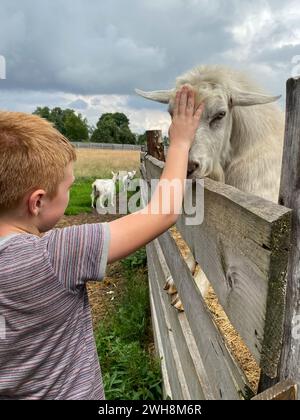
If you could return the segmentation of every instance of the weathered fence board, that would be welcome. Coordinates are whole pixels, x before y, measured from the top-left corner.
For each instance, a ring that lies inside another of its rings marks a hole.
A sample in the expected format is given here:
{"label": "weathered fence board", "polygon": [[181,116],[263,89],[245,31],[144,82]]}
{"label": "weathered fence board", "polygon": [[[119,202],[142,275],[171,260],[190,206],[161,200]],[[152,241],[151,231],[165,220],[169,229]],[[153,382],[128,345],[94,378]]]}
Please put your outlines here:
{"label": "weathered fence board", "polygon": [[[170,386],[172,390],[172,398],[180,400],[185,393],[185,399],[235,399],[248,398],[250,394],[250,389],[246,379],[225,346],[223,338],[213,321],[187,267],[170,235],[167,232],[164,236],[167,241],[168,248],[172,255],[171,260],[172,268],[169,261],[166,262],[164,254],[156,240],[147,246],[149,269],[149,275],[155,310],[160,324],[160,331],[166,366],[174,366],[174,360],[177,360],[176,369],[167,369]],[[185,303],[185,312],[179,314],[171,307],[169,296],[162,290],[167,277],[173,269],[181,277],[180,294],[182,299]],[[178,390],[178,383],[182,389]]]}
{"label": "weathered fence board", "polygon": [[[300,77],[288,79],[287,84],[286,112],[285,139],[283,157],[281,182],[279,198],[280,203],[293,209],[292,230],[288,270],[287,275],[287,294],[284,339],[281,361],[279,368],[279,380],[287,378],[293,379],[300,387],[300,192],[299,188],[300,184]],[[298,399],[300,399],[300,394],[298,389]]]}
{"label": "weathered fence board", "polygon": [[209,397],[209,399],[213,399],[213,393],[211,389],[211,385],[206,376],[205,370],[201,362],[201,358],[193,335],[188,322],[184,313],[177,313],[170,305],[170,297],[165,293],[161,292],[166,281],[171,275],[165,260],[158,241],[154,241],[149,247],[147,252],[150,252],[150,259],[154,265],[157,282],[155,286],[159,293],[163,302],[165,315],[169,320],[175,343],[181,358],[185,377],[187,378],[189,391],[191,399],[204,398]]}
{"label": "weathered fence board", "polygon": [[297,398],[297,385],[290,380],[290,379],[285,381],[277,383],[277,384],[269,388],[263,392],[252,398],[252,400],[296,400]]}
{"label": "weathered fence board", "polygon": [[164,303],[161,297],[154,263],[151,259],[151,250],[150,252],[148,268],[152,286],[152,294],[154,305],[156,310],[158,323],[165,357],[165,361],[167,369],[169,375],[172,375],[169,381],[173,399],[176,394],[176,399],[182,400],[183,399],[190,399],[186,379],[184,375],[182,365],[175,342],[174,332],[173,332],[168,318],[165,313]]}
{"label": "weathered fence board", "polygon": [[167,369],[165,360],[166,358],[163,345],[156,312],[154,303],[153,296],[151,281],[149,281],[150,306],[151,310],[152,329],[154,337],[155,347],[157,357],[160,359],[160,363],[162,376],[163,393],[164,399],[172,398],[172,393]]}
{"label": "weathered fence board", "polygon": [[[211,282],[220,302],[231,322],[241,336],[263,370],[271,377],[276,376],[282,341],[285,294],[285,277],[288,253],[291,214],[291,210],[254,196],[242,192],[232,187],[206,179],[204,195],[205,216],[202,224],[194,226],[186,226],[184,214],[179,219],[177,226],[199,264]],[[165,164],[147,155],[144,161],[148,179],[159,178]],[[175,284],[179,290],[178,278],[174,276]]]}

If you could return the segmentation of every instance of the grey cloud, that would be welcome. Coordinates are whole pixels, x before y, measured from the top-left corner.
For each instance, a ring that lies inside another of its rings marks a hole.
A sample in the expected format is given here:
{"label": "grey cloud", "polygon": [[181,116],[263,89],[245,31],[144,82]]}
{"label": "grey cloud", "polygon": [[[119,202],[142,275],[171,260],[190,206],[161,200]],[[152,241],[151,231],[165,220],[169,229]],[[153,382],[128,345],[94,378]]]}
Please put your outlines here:
{"label": "grey cloud", "polygon": [[172,84],[176,76],[190,67],[208,60],[211,54],[225,49],[230,45],[231,37],[225,30],[222,12],[224,8],[219,1],[185,1],[178,0],[162,2],[139,1],[135,0],[128,2],[113,0],[109,2],[89,1],[65,1],[2,0],[2,10],[0,20],[0,53],[6,56],[8,77],[4,87],[14,89],[47,90],[72,92],[82,94],[130,94],[137,85],[146,88],[165,86]]}
{"label": "grey cloud", "polygon": [[132,108],[134,109],[134,108],[138,109],[145,108],[156,110],[166,110],[167,106],[163,104],[156,102],[152,101],[148,101],[141,97],[136,94],[137,95],[132,95],[128,97],[127,105]]}
{"label": "grey cloud", "polygon": [[57,92],[53,93],[45,91],[17,90],[2,90],[2,81],[0,81],[0,87],[1,91],[0,100],[0,109],[5,110],[17,111],[22,112],[33,112],[37,106],[47,106],[51,108],[58,106],[65,108],[68,106],[69,100],[61,93]]}
{"label": "grey cloud", "polygon": [[[106,2],[97,0],[41,0],[1,0],[0,31],[0,55],[6,56],[7,70],[7,80],[0,80],[0,107],[29,110],[37,104],[85,109],[86,105],[76,99],[77,95],[128,95],[128,106],[138,109],[146,107],[150,110],[162,109],[161,105],[133,96],[135,86],[144,90],[171,88],[176,77],[193,66],[205,63],[223,63],[251,70],[261,83],[274,92],[282,92],[286,78],[290,76],[288,63],[291,59],[290,54],[299,54],[299,46],[274,46],[296,28],[298,16],[289,15],[289,21],[280,12],[297,3],[292,0],[283,3],[278,0],[258,0],[254,2],[239,0],[110,0]],[[242,61],[238,55],[239,43],[230,30],[237,25],[241,25],[253,14],[268,9],[277,17],[256,33],[251,41],[248,62]],[[90,100],[91,106],[96,106],[102,102],[97,97]],[[227,59],[226,52],[233,50],[238,52]],[[63,93],[73,93],[75,97],[67,100]],[[272,70],[272,77],[266,72],[264,68]]]}
{"label": "grey cloud", "polygon": [[77,99],[79,100],[72,101],[72,102],[68,104],[68,108],[78,109],[79,110],[83,110],[87,109],[89,105],[88,104],[87,102],[81,99]]}

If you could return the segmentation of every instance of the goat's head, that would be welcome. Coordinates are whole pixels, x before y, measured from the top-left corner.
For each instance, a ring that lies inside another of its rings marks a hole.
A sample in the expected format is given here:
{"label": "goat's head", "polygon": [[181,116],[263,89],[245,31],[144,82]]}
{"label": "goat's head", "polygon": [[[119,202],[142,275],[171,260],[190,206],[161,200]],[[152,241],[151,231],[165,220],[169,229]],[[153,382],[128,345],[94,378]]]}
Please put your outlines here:
{"label": "goat's head", "polygon": [[199,178],[208,177],[220,181],[224,181],[224,167],[230,157],[230,141],[232,129],[233,117],[232,109],[236,106],[249,106],[273,102],[280,98],[259,93],[246,92],[238,89],[229,89],[220,84],[206,81],[202,81],[197,84],[190,85],[185,81],[179,80],[175,89],[169,90],[146,92],[136,89],[136,93],[148,99],[162,103],[169,104],[169,111],[172,118],[173,109],[176,92],[183,85],[189,85],[195,91],[196,102],[195,107],[204,101],[205,107],[199,127],[196,133],[195,139],[189,154],[188,178]]}
{"label": "goat's head", "polygon": [[112,178],[112,179],[114,183],[118,180],[119,174],[117,173],[119,172],[115,173],[112,171],[111,170]]}
{"label": "goat's head", "polygon": [[132,170],[134,171],[130,171],[126,174],[128,174],[128,179],[132,180],[135,176],[136,174],[136,170]]}

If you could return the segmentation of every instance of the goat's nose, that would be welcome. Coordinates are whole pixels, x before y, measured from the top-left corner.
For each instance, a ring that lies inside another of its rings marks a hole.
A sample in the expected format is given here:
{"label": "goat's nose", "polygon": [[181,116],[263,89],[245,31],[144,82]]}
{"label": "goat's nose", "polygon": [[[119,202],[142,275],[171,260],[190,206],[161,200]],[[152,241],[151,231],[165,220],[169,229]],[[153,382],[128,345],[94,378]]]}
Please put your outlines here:
{"label": "goat's nose", "polygon": [[189,161],[188,163],[188,167],[187,172],[188,176],[189,176],[196,171],[199,167],[199,163],[194,161]]}

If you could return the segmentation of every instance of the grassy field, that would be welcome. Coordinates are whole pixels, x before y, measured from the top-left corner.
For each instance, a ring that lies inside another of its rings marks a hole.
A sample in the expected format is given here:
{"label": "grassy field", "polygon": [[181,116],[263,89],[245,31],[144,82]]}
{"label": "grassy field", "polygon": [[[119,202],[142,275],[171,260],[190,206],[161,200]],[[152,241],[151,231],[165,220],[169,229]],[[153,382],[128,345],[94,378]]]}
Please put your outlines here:
{"label": "grassy field", "polygon": [[106,178],[111,178],[111,171],[126,170],[130,171],[139,169],[140,151],[126,151],[110,150],[88,149],[77,149],[77,161],[75,164],[75,177],[81,178],[83,177]]}
{"label": "grassy field", "polygon": [[110,150],[88,149],[77,149],[77,160],[74,166],[74,170],[76,181],[71,190],[70,195],[70,202],[65,214],[68,215],[76,215],[82,213],[89,213],[92,211],[91,206],[91,200],[90,196],[92,191],[91,186],[95,179],[108,178],[112,178],[111,171],[117,172],[123,170],[139,170],[140,152],[136,151],[122,151]]}

